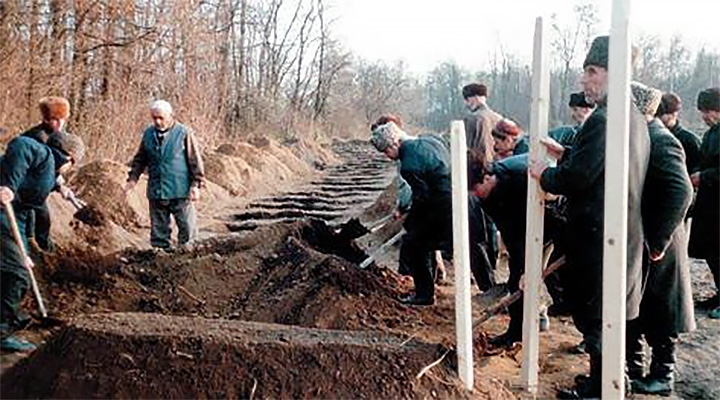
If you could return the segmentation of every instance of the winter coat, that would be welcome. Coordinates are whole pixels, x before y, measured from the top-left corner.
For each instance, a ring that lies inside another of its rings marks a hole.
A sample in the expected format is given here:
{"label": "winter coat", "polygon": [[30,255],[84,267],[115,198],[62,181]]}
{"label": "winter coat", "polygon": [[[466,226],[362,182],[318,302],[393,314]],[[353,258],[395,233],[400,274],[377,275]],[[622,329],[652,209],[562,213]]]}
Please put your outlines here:
{"label": "winter coat", "polygon": [[693,192],[692,186],[686,170],[684,152],[681,144],[665,127],[659,120],[655,119],[648,124],[651,145],[650,162],[643,191],[642,214],[647,249],[652,252],[665,252],[663,258],[654,263],[646,256],[643,268],[646,279],[640,311],[641,324],[645,331],[672,333],[688,332],[695,329],[695,325],[690,272],[686,246],[686,239],[683,220],[692,200]]}
{"label": "winter coat", "polygon": [[[606,105],[599,105],[582,127],[576,138],[576,142],[572,149],[555,168],[547,168],[541,176],[540,184],[546,192],[567,196],[568,227],[570,231],[567,256],[570,267],[566,274],[573,284],[567,289],[577,310],[590,319],[602,319],[602,271],[603,263],[605,144],[607,120]],[[643,235],[641,209],[641,197],[649,159],[650,145],[646,122],[635,107],[631,105],[629,156],[628,227],[627,259],[626,316],[629,320],[638,317],[642,291],[642,265]]]}
{"label": "winter coat", "polygon": [[145,130],[139,149],[132,161],[128,181],[137,181],[142,173],[147,169],[149,177],[147,188],[147,197],[152,200],[184,199],[189,197],[189,191],[192,186],[202,187],[204,176],[203,165],[201,157],[193,135],[183,124],[176,122],[165,135],[164,139],[160,143],[157,130],[153,125]]}
{"label": "winter coat", "polygon": [[720,123],[717,123],[705,133],[701,147],[701,157],[698,167],[694,172],[700,172],[700,182],[694,207],[689,246],[689,256],[704,259],[718,259],[720,255],[719,249],[720,245],[720,180],[719,176],[720,160]]}
{"label": "winter coat", "polygon": [[464,118],[467,146],[475,159],[484,163],[492,162],[494,143],[491,132],[495,126],[503,117],[491,109],[486,105],[480,105],[471,115]]}
{"label": "winter coat", "polygon": [[700,150],[701,142],[698,136],[694,133],[683,128],[678,121],[670,131],[680,142],[685,153],[687,171],[691,174],[699,165],[701,154]]}
{"label": "winter coat", "polygon": [[30,208],[41,207],[55,185],[56,180],[55,163],[55,157],[52,150],[47,146],[36,140],[27,136],[18,136],[10,142],[2,159],[0,167],[0,186],[7,186],[16,194],[13,203],[15,210],[20,210]]}
{"label": "winter coat", "polygon": [[404,225],[407,231],[418,230],[438,240],[445,240],[445,231],[451,227],[452,202],[450,168],[450,155],[448,149],[439,141],[433,137],[420,136],[420,137],[402,141],[399,151],[400,171],[401,177],[410,185],[412,192],[411,207],[406,218]]}

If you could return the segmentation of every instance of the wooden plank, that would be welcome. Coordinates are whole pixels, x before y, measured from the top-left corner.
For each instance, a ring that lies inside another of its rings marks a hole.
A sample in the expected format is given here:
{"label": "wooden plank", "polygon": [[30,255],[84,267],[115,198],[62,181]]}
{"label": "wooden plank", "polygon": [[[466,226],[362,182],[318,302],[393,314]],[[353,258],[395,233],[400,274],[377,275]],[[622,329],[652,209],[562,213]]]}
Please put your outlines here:
{"label": "wooden plank", "polygon": [[474,382],[471,302],[470,289],[471,285],[469,235],[469,223],[467,183],[466,136],[463,121],[452,121],[451,126],[452,185],[453,231],[456,300],[456,330],[458,365],[458,373],[464,387],[468,390],[472,390]]}
{"label": "wooden plank", "polygon": [[626,289],[628,186],[629,128],[631,59],[630,30],[630,0],[613,0],[613,5],[609,49],[608,118],[606,140],[604,219],[603,277],[602,380],[602,399],[623,399],[625,394],[624,376],[625,358]]}
{"label": "wooden plank", "polygon": [[[523,387],[533,394],[537,393],[538,383],[538,374],[539,340],[538,322],[539,311],[538,302],[539,288],[542,281],[543,236],[544,214],[544,194],[537,180],[528,178],[527,208],[526,213],[525,280],[523,320],[523,360],[521,378]],[[540,142],[540,137],[547,136],[548,126],[549,98],[549,54],[547,28],[542,17],[537,17],[535,27],[533,65],[531,119],[529,132],[531,143],[531,159],[544,160],[546,156],[545,148]]]}

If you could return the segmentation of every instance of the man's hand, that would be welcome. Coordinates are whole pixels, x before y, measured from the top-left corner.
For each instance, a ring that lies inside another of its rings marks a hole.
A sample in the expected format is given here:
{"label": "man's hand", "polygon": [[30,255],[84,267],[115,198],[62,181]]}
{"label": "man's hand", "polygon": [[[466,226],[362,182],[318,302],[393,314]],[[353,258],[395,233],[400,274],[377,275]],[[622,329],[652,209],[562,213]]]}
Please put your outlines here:
{"label": "man's hand", "polygon": [[658,262],[664,258],[665,252],[663,251],[660,252],[656,251],[650,251],[649,254],[650,261],[655,263]]}
{"label": "man's hand", "polygon": [[531,160],[530,162],[529,169],[529,175],[539,181],[544,171],[548,168],[545,162],[536,160]]}
{"label": "man's hand", "polygon": [[398,209],[396,209],[393,213],[392,218],[395,222],[403,217],[403,212]]}
{"label": "man's hand", "polygon": [[565,151],[565,147],[550,137],[544,137],[540,139],[540,143],[545,146],[548,155],[557,160],[561,159]]}
{"label": "man's hand", "polygon": [[126,197],[132,189],[133,189],[136,184],[136,181],[128,180],[123,188],[123,193]]}
{"label": "man's hand", "polygon": [[26,256],[25,260],[25,264],[28,269],[32,269],[36,266],[35,265],[32,259],[28,256]]}
{"label": "man's hand", "polygon": [[14,192],[9,188],[5,186],[0,186],[0,202],[2,202],[2,204],[8,204],[12,202],[14,198]]}
{"label": "man's hand", "polygon": [[190,189],[189,198],[190,200],[194,202],[199,200],[200,196],[200,189],[197,187],[193,187]]}
{"label": "man's hand", "polygon": [[701,180],[701,176],[700,172],[695,172],[690,177],[692,185],[696,188],[699,187]]}

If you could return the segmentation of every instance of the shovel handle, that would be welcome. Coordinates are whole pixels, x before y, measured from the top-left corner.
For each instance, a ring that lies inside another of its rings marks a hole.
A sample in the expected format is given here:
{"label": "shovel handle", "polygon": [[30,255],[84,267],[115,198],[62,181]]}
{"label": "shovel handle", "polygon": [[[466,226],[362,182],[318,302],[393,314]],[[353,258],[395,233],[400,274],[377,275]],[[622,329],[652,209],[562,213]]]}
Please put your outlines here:
{"label": "shovel handle", "polygon": [[47,318],[47,312],[36,280],[34,274],[33,269],[31,264],[20,233],[12,204],[9,202],[3,202],[3,206],[6,211],[14,240],[19,249],[23,258],[23,263],[28,273],[31,282],[31,286],[39,309],[40,313],[43,318]]}

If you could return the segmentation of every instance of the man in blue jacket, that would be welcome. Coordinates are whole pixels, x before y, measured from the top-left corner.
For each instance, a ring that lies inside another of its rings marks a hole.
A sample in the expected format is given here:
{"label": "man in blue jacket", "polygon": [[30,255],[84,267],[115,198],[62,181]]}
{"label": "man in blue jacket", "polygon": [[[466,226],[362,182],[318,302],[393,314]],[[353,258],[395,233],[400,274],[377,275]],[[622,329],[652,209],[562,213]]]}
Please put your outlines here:
{"label": "man in blue jacket", "polygon": [[[35,210],[43,206],[50,192],[55,186],[57,174],[62,172],[78,160],[84,151],[84,145],[78,137],[64,133],[53,133],[48,140],[48,145],[28,136],[18,136],[10,142],[0,164],[0,200],[3,205],[10,203],[15,215],[23,245],[27,248],[26,226]],[[2,254],[0,261],[0,348],[4,351],[32,351],[36,346],[13,335],[17,331],[22,329],[30,319],[20,314],[20,304],[29,286],[29,277],[25,266],[32,266],[32,261],[24,256],[15,240],[5,209],[0,218],[0,250]]]}
{"label": "man in blue jacket", "polygon": [[193,203],[199,199],[199,190],[204,186],[204,171],[202,159],[192,131],[184,125],[174,119],[171,105],[162,99],[151,103],[150,111],[154,124],[146,129],[137,152],[132,161],[124,192],[127,193],[133,188],[143,172],[148,171],[147,195],[149,202],[151,225],[151,246],[167,250],[171,248],[170,235],[170,219],[172,214],[178,228],[178,245],[182,246],[195,239],[197,230],[195,209]]}

